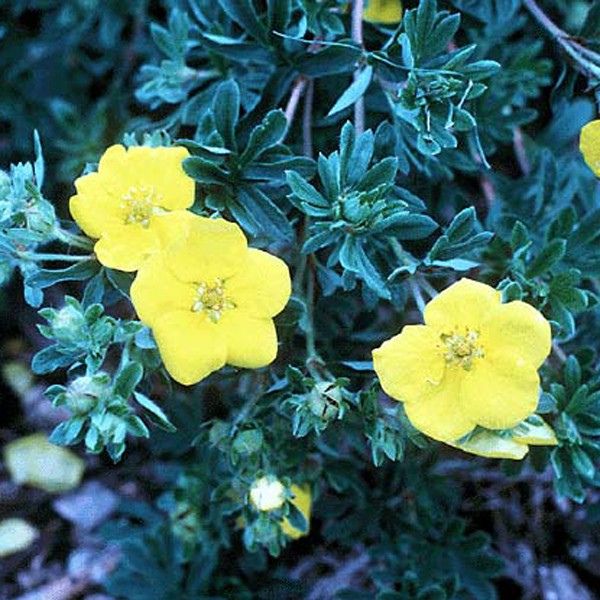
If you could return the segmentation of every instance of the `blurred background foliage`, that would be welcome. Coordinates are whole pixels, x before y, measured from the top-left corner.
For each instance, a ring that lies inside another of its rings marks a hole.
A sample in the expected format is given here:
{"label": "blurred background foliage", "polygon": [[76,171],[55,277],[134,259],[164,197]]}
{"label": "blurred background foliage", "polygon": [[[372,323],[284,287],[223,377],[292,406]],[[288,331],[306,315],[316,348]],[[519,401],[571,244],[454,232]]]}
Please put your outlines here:
{"label": "blurred background foliage", "polygon": [[[122,298],[130,281],[97,266],[64,276],[13,258],[25,278],[28,304],[62,307],[67,293],[70,318],[78,322],[80,336],[61,338],[54,311],[45,308],[47,346],[33,324],[41,320],[21,298],[21,283],[14,277],[1,294],[3,443],[35,430],[52,431],[55,442],[86,444],[86,489],[57,498],[37,489],[15,485],[1,468],[0,509],[30,519],[41,532],[33,550],[12,556],[0,567],[4,598],[63,581],[72,597],[99,590],[116,598],[377,598],[381,600],[493,598],[593,598],[600,585],[598,523],[600,516],[600,406],[597,347],[600,258],[600,187],[577,150],[579,129],[597,115],[598,66],[588,54],[569,54],[519,0],[465,0],[406,2],[402,27],[364,23],[364,49],[352,40],[350,5],[343,0],[179,0],[16,0],[0,3],[0,164],[36,161],[11,173],[11,201],[30,223],[30,199],[45,198],[38,227],[65,213],[73,179],[117,140],[181,140],[193,154],[185,169],[199,183],[197,210],[235,218],[259,246],[273,245],[300,274],[292,303],[277,322],[284,337],[281,363],[270,373],[224,373],[189,392],[172,390],[160,371],[154,347]],[[553,321],[556,348],[543,373],[544,390],[538,409],[556,429],[560,447],[532,449],[526,461],[501,466],[429,444],[409,426],[399,406],[383,400],[372,380],[369,349],[417,316],[422,299],[466,272],[500,287],[507,299],[526,299]],[[314,504],[309,535],[286,545],[269,519],[257,519],[244,501],[248,486],[261,470],[273,470],[295,483],[312,485]],[[123,456],[125,433],[98,419],[55,371],[79,359],[100,369],[106,357],[115,374],[99,372],[92,383],[111,414],[127,422],[128,452],[116,467],[110,460]],[[538,3],[553,22],[593,53],[600,50],[599,2],[549,0]],[[89,526],[77,518],[81,503],[95,499],[99,518]],[[364,102],[366,123],[351,125],[356,100]],[[149,431],[145,420],[178,432]],[[113,354],[125,345],[131,353],[124,362]],[[33,245],[58,241],[47,231]],[[114,317],[104,315],[97,302],[109,307]],[[140,384],[144,370],[155,378]],[[160,409],[145,394],[160,398]],[[34,129],[42,143],[31,144]]]}

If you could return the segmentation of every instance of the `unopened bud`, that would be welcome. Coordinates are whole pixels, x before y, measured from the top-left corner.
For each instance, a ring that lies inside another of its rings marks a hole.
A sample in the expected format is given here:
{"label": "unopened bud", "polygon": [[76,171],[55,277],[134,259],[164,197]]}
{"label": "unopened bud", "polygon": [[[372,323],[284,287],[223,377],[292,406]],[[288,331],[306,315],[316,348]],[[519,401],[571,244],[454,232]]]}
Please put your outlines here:
{"label": "unopened bud", "polygon": [[340,389],[335,383],[329,382],[318,382],[308,396],[308,402],[311,412],[316,416],[324,420],[334,419],[338,414],[342,399],[342,395]]}
{"label": "unopened bud", "polygon": [[85,414],[94,409],[98,402],[107,392],[107,386],[100,381],[99,382],[97,377],[81,376],[76,379],[69,384],[66,395],[66,404],[73,413],[78,415]]}

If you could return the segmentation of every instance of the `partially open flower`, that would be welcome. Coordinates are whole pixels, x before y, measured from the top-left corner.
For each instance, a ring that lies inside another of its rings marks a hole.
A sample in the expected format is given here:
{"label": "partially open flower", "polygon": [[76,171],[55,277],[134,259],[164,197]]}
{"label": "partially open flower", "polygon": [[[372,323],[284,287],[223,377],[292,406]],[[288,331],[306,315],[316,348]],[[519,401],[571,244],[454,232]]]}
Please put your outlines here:
{"label": "partially open flower", "polygon": [[278,479],[273,476],[263,476],[255,481],[252,485],[250,491],[250,498],[251,502],[257,510],[268,512],[282,507],[285,502],[285,487]]}
{"label": "partially open flower", "polygon": [[502,304],[500,292],[487,285],[463,278],[441,293],[426,306],[424,313],[425,325],[406,326],[400,334],[390,339],[373,352],[374,366],[384,391],[393,398],[402,401],[408,418],[414,427],[436,440],[455,443],[479,426],[485,429],[502,430],[514,428],[536,410],[539,394],[539,378],[537,370],[551,351],[551,334],[549,322],[532,306],[519,301]]}

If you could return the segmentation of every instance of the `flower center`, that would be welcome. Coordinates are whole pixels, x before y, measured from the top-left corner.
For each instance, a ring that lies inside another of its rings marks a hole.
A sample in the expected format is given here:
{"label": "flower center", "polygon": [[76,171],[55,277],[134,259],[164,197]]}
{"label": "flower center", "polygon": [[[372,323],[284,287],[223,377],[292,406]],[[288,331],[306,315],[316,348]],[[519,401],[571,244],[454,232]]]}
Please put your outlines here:
{"label": "flower center", "polygon": [[205,282],[198,283],[196,289],[196,297],[192,307],[192,311],[197,312],[204,312],[214,324],[218,322],[225,310],[235,308],[235,304],[230,298],[225,295],[224,281],[221,279],[216,279],[213,285]]}
{"label": "flower center", "polygon": [[135,186],[130,188],[122,198],[121,206],[125,213],[124,220],[124,224],[139,224],[146,228],[149,226],[151,217],[156,214],[162,211],[159,205],[161,197],[152,187],[144,186]]}
{"label": "flower center", "polygon": [[456,331],[449,334],[441,334],[441,339],[445,346],[444,359],[450,365],[456,365],[461,367],[467,371],[471,370],[475,360],[485,356],[483,347],[478,343],[480,335],[478,331],[472,331],[467,328],[464,336]]}

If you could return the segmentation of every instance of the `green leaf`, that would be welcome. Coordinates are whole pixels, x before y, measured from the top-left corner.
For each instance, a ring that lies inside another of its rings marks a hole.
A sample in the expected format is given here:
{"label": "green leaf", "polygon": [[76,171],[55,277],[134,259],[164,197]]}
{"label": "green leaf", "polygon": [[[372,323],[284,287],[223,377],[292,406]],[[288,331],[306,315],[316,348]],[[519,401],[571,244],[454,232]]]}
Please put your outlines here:
{"label": "green leaf", "polygon": [[456,214],[446,231],[446,235],[451,243],[461,241],[471,233],[475,227],[476,223],[476,213],[474,207],[468,207]]}
{"label": "green leaf", "polygon": [[261,430],[257,429],[250,430],[246,430],[238,433],[234,439],[232,447],[238,453],[242,455],[249,455],[258,452],[262,446],[263,442],[263,435]]}
{"label": "green leaf", "polygon": [[593,462],[584,450],[579,446],[571,446],[570,449],[573,465],[579,474],[587,479],[593,479],[596,470]]}
{"label": "green leaf", "polygon": [[271,52],[258,44],[246,42],[242,40],[220,35],[205,33],[200,33],[199,37],[205,47],[214,52],[232,60],[244,63],[253,61],[265,64],[271,65],[273,58]]}
{"label": "green leaf", "polygon": [[301,511],[292,503],[288,501],[288,507],[289,511],[287,517],[288,523],[294,528],[303,533],[306,533],[308,530],[308,523],[305,517]]}
{"label": "green leaf", "polygon": [[114,393],[126,400],[131,396],[135,389],[142,379],[144,371],[142,365],[137,362],[130,362],[124,366],[115,378]]}
{"label": "green leaf", "polygon": [[397,172],[398,162],[396,157],[387,157],[379,162],[369,170],[356,187],[356,191],[369,191],[380,185],[392,185],[394,181]]}
{"label": "green leaf", "polygon": [[304,53],[296,63],[297,69],[302,73],[310,77],[321,77],[336,74],[353,72],[356,64],[362,54],[362,50],[352,40],[343,40],[337,45],[328,47],[316,53]]}
{"label": "green leaf", "polygon": [[249,140],[243,153],[240,158],[240,164],[243,166],[251,162],[260,156],[263,152],[279,143],[284,137],[287,127],[287,120],[283,111],[279,110],[273,110],[268,113],[260,124],[255,127],[251,132]]}
{"label": "green leaf", "polygon": [[291,13],[291,0],[268,0],[268,13],[269,27],[271,31],[284,32],[289,22]]}
{"label": "green leaf", "polygon": [[365,283],[370,288],[379,296],[386,299],[390,299],[390,292],[386,285],[386,281],[368,257],[360,241],[355,236],[346,236],[340,252],[340,261],[343,267],[357,274]]}
{"label": "green leaf", "polygon": [[86,420],[84,417],[74,417],[59,424],[52,432],[48,439],[51,443],[62,446],[72,445],[78,442],[84,425]]}
{"label": "green leaf", "polygon": [[302,202],[304,202],[325,208],[329,207],[329,202],[310,184],[294,171],[286,171],[286,180],[295,197]]}
{"label": "green leaf", "polygon": [[231,203],[229,207],[233,215],[241,224],[245,223],[245,226],[252,235],[265,237],[271,240],[291,239],[293,235],[292,228],[285,215],[273,202],[269,197],[254,186],[242,186],[238,191],[239,201]]}
{"label": "green leaf", "polygon": [[251,0],[217,0],[228,16],[239,25],[245,31],[264,44],[268,44],[268,36],[267,31],[263,24],[260,22],[252,4]]}
{"label": "green leaf", "polygon": [[532,278],[539,276],[547,272],[554,266],[565,256],[567,242],[562,239],[556,239],[551,241],[544,247],[540,253],[532,262],[529,266],[526,272],[527,277]]}
{"label": "green leaf", "polygon": [[227,148],[236,150],[235,127],[239,119],[240,103],[240,93],[239,88],[236,82],[230,79],[223,82],[218,87],[213,101],[212,108],[213,113],[217,130],[223,139]]}
{"label": "green leaf", "polygon": [[41,269],[36,271],[30,276],[26,278],[26,284],[32,288],[43,289],[64,281],[78,281],[88,279],[96,275],[100,268],[100,264],[91,258],[89,261],[85,261],[75,264],[63,269]]}
{"label": "green leaf", "polygon": [[75,362],[75,358],[71,355],[63,353],[59,350],[57,345],[53,345],[39,351],[32,359],[31,367],[33,372],[37,374],[41,374],[50,373],[60,368],[64,368],[70,366]]}
{"label": "green leaf", "polygon": [[368,65],[363,69],[362,69],[351,85],[343,92],[329,112],[327,116],[331,116],[354,104],[358,99],[362,97],[368,88],[371,82],[373,74],[373,67]]}
{"label": "green leaf", "polygon": [[416,240],[425,238],[432,234],[438,227],[437,223],[427,215],[408,213],[389,216],[372,229],[373,232],[383,231],[385,234],[400,240]]}
{"label": "green leaf", "polygon": [[183,168],[186,173],[195,180],[202,184],[207,185],[215,184],[216,185],[225,185],[228,181],[228,175],[215,164],[197,156],[187,157],[183,162]]}
{"label": "green leaf", "polygon": [[134,392],[133,395],[135,400],[147,411],[149,420],[162,429],[168,432],[172,432],[176,431],[176,427],[171,422],[161,408],[145,395],[139,392]]}

